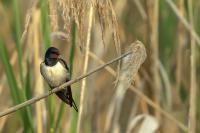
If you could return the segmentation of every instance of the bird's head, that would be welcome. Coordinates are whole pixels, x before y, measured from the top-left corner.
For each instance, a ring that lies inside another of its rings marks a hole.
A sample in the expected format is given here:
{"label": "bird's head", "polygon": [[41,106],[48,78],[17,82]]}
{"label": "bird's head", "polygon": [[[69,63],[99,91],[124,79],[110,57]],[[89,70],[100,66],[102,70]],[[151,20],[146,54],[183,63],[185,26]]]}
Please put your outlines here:
{"label": "bird's head", "polygon": [[49,47],[46,52],[45,55],[45,64],[49,66],[51,66],[55,65],[58,61],[60,54],[58,49],[54,47]]}

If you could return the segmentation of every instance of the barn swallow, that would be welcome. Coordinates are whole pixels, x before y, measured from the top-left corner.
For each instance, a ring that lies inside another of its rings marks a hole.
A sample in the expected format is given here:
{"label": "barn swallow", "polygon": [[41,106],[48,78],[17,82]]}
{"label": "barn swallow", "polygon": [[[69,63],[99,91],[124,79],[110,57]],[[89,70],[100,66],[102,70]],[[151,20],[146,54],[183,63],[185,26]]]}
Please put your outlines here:
{"label": "barn swallow", "polygon": [[[43,62],[41,62],[40,66],[40,70],[41,74],[49,85],[51,89],[51,90],[56,87],[57,87],[70,80],[70,76],[69,69],[66,62],[61,58],[60,57],[60,53],[58,49],[54,47],[49,47],[51,48],[48,48],[45,54],[45,58]],[[56,92],[56,95],[64,102],[72,107],[78,112],[78,109],[76,105],[72,96],[71,86],[67,86],[67,87],[60,91]]]}

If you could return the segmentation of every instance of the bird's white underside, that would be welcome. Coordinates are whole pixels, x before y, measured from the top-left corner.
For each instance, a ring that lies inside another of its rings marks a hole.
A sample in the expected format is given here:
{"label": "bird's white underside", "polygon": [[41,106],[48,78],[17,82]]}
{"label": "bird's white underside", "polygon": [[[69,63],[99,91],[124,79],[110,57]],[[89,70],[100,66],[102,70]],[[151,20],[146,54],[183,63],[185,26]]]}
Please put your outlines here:
{"label": "bird's white underside", "polygon": [[63,65],[59,62],[57,62],[57,64],[53,66],[49,66],[45,65],[44,61],[43,64],[42,62],[40,66],[41,72],[41,73],[44,78],[48,83],[50,86],[55,87],[59,86],[67,81],[65,80],[68,79],[69,79],[69,73]]}

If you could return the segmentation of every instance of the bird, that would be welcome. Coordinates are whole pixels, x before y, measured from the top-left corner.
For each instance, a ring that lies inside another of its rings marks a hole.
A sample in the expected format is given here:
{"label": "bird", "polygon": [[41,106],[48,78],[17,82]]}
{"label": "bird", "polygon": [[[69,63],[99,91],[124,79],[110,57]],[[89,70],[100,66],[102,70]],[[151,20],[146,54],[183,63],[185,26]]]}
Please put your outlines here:
{"label": "bird", "polygon": [[[66,82],[70,81],[70,75],[68,66],[64,59],[61,58],[59,50],[55,47],[49,47],[46,51],[43,62],[41,62],[40,67],[40,72],[46,82],[47,82],[51,89],[55,88],[61,85]],[[60,99],[71,107],[73,107],[78,113],[78,109],[74,100],[72,96],[71,86],[68,86],[63,89],[55,93]]]}

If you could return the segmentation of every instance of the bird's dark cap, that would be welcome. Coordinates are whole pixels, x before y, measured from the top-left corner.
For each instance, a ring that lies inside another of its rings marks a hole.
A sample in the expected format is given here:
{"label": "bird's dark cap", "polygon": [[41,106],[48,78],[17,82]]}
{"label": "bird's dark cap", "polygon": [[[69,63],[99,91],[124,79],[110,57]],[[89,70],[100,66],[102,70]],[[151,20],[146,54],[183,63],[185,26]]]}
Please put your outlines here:
{"label": "bird's dark cap", "polygon": [[48,58],[52,56],[50,55],[55,55],[59,56],[60,54],[59,50],[57,48],[53,47],[49,47],[46,52],[45,54],[45,58]]}

